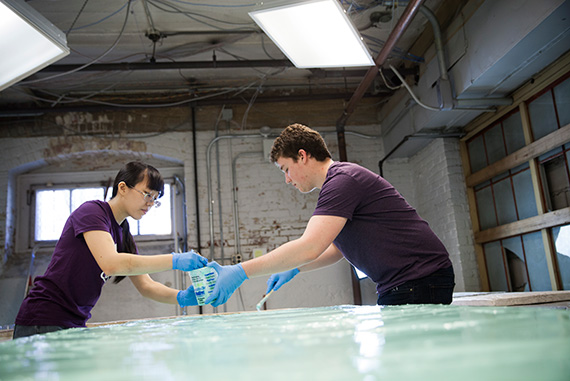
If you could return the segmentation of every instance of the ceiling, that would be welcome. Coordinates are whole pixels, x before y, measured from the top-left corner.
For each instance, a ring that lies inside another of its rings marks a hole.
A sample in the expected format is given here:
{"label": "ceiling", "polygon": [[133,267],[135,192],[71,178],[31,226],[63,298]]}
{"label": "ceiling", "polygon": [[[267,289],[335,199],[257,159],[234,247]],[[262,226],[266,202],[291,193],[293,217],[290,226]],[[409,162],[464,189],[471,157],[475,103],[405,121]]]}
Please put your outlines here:
{"label": "ceiling", "polygon": [[[267,36],[263,34],[247,13],[265,7],[278,6],[292,1],[214,0],[187,1],[179,0],[54,0],[48,1],[32,0],[26,2],[66,34],[70,55],[0,93],[0,111],[5,115],[33,109],[70,109],[88,106],[160,105],[170,106],[194,102],[230,102],[245,98],[263,100],[349,98],[361,82],[368,68],[341,68],[308,70],[296,69]],[[376,57],[405,8],[407,1],[398,1],[398,7],[391,7],[392,1],[359,0],[355,1],[340,1],[355,26],[360,32],[372,56]],[[389,57],[391,64],[398,65],[404,62],[413,67],[422,61],[422,57],[412,55],[408,51],[427,27],[426,17],[415,17]],[[422,4],[436,13],[443,3],[460,7],[461,1],[427,0]],[[365,96],[390,96],[391,90],[377,83],[369,88]]]}

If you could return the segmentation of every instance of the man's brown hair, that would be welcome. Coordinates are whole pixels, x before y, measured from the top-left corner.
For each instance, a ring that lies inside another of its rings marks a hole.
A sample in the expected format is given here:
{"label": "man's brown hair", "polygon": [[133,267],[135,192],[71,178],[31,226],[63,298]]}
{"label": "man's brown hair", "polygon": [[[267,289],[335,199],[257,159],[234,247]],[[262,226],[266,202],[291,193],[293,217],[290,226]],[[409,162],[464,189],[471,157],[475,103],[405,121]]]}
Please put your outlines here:
{"label": "man's brown hair", "polygon": [[316,131],[304,125],[297,123],[287,126],[275,140],[273,144],[270,156],[271,162],[275,163],[280,157],[291,158],[297,162],[299,149],[303,149],[318,161],[322,161],[332,157],[321,135]]}

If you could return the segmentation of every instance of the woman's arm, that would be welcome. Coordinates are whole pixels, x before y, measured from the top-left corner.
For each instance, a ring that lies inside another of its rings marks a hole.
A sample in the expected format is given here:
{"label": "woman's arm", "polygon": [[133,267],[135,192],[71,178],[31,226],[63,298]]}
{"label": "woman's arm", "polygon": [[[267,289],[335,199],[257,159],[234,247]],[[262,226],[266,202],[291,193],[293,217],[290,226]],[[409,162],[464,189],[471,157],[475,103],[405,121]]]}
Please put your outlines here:
{"label": "woman's arm", "polygon": [[111,234],[105,231],[89,231],[82,234],[90,250],[96,261],[104,273],[109,276],[120,275],[136,275],[145,274],[169,270],[173,269],[172,254],[166,254],[147,256],[125,253],[118,253],[113,240]]}
{"label": "woman's arm", "polygon": [[147,274],[143,274],[129,277],[140,294],[145,297],[158,302],[170,304],[178,304],[177,297],[179,290],[173,289],[162,284],[162,283],[155,281]]}

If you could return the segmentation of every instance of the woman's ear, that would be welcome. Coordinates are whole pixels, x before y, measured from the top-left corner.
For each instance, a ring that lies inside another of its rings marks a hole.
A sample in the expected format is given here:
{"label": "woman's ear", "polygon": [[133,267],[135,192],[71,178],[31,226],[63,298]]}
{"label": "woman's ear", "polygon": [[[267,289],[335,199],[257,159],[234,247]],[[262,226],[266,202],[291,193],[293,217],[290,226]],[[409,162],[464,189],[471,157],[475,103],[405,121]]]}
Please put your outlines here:
{"label": "woman's ear", "polygon": [[121,181],[118,185],[118,194],[124,195],[128,189],[129,188],[127,184],[123,181]]}

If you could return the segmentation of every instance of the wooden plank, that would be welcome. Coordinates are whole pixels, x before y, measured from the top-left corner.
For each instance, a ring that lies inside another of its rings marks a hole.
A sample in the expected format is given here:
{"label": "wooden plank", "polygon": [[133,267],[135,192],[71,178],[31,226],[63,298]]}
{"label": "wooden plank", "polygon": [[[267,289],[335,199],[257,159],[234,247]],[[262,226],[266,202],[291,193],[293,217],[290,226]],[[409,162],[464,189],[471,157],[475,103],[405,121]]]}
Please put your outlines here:
{"label": "wooden plank", "polygon": [[570,207],[558,210],[522,220],[503,225],[475,233],[475,242],[478,244],[482,244],[514,236],[519,235],[563,225],[570,224]]}
{"label": "wooden plank", "polygon": [[[485,291],[490,291],[488,271],[487,271],[484,253],[482,245],[474,243],[475,253],[479,276],[480,286],[480,290]],[[472,224],[472,231],[477,234],[480,231],[479,226],[480,226],[474,189],[468,186],[466,189],[470,216]],[[460,151],[464,176],[467,177],[470,173],[470,167],[467,146],[465,141],[460,141]]]}
{"label": "wooden plank", "polygon": [[[541,234],[550,281],[552,290],[560,290],[562,286],[558,271],[555,247],[552,236],[547,229],[542,229]],[[533,188],[538,214],[541,215],[545,214],[548,210],[545,196],[542,191],[541,183],[540,168],[537,157],[529,161]],[[532,141],[532,134],[530,122],[530,116],[528,111],[528,107],[524,101],[519,107],[526,144]]]}
{"label": "wooden plank", "polygon": [[552,133],[524,147],[510,155],[471,175],[466,180],[467,187],[473,187],[502,173],[512,168],[514,168],[562,145],[570,142],[570,123]]}

